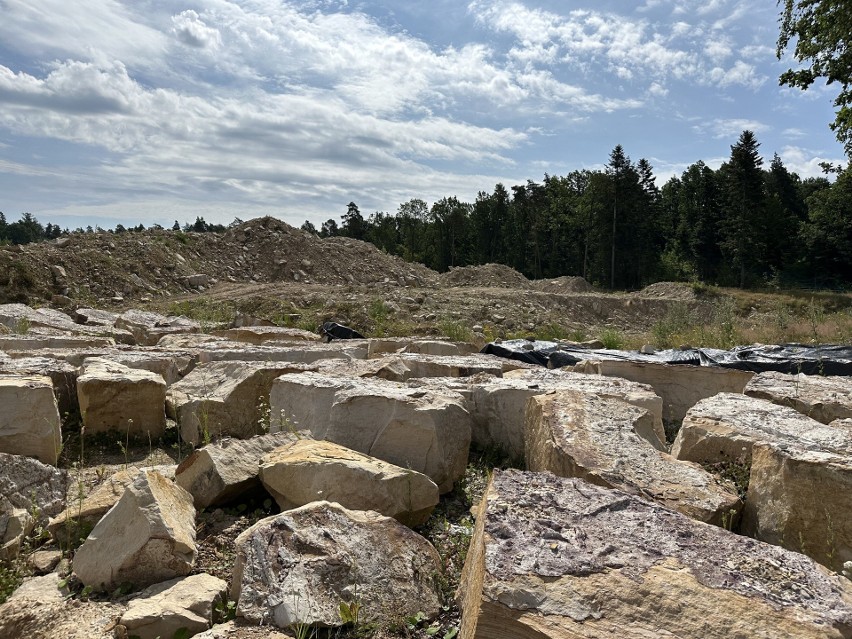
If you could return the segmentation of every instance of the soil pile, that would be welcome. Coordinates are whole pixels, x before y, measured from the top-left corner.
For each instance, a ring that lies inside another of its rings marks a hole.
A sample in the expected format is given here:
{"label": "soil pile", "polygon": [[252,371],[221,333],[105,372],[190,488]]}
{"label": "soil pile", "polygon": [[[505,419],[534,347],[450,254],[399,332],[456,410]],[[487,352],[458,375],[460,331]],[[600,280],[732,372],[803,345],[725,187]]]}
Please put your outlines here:
{"label": "soil pile", "polygon": [[563,276],[558,278],[545,280],[539,280],[534,283],[534,287],[540,291],[550,293],[589,293],[597,291],[591,284],[582,277],[578,276]]}
{"label": "soil pile", "polygon": [[640,297],[661,298],[688,301],[695,301],[698,297],[690,284],[674,282],[658,282],[645,287],[635,294]]}
{"label": "soil pile", "polygon": [[91,303],[107,301],[139,300],[205,290],[217,282],[269,283],[274,282],[293,282],[332,285],[389,283],[398,286],[432,287],[437,282],[437,273],[419,264],[411,264],[382,252],[371,244],[357,240],[339,237],[323,239],[270,217],[246,221],[222,234],[149,230],[141,232],[76,234],[51,242],[0,248],[0,273],[8,274],[0,282],[0,301],[48,300],[57,295]]}
{"label": "soil pile", "polygon": [[527,289],[531,287],[530,281],[522,274],[508,266],[497,264],[487,264],[482,266],[459,267],[452,268],[449,272],[440,275],[439,285],[443,287],[463,286],[468,287],[504,288],[512,288]]}

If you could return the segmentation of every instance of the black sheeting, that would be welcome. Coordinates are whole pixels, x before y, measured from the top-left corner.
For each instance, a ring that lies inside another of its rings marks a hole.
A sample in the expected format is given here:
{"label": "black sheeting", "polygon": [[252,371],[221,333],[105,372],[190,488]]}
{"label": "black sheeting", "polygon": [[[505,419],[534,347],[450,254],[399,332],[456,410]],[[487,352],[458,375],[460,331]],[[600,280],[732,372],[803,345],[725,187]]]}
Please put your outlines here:
{"label": "black sheeting", "polygon": [[328,343],[334,339],[364,339],[363,335],[351,328],[332,322],[327,322],[322,324],[319,330],[320,335],[324,337]]}
{"label": "black sheeting", "polygon": [[739,346],[728,351],[716,349],[663,350],[652,354],[644,354],[637,351],[626,351],[603,349],[589,349],[558,344],[554,342],[525,340],[511,340],[500,343],[488,343],[481,352],[528,363],[557,368],[574,365],[584,360],[613,360],[660,363],[674,365],[694,365],[723,367],[755,372],[777,371],[791,374],[802,373],[812,375],[852,375],[852,346],[831,344],[816,346],[797,344]]}

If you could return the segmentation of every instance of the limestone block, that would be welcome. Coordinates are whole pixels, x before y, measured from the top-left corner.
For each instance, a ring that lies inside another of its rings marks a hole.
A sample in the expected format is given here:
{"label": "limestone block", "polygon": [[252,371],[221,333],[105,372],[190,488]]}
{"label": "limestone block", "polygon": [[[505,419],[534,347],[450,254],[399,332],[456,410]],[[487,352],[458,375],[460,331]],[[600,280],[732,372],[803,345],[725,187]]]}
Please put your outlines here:
{"label": "limestone block", "polygon": [[532,397],[528,404],[525,423],[527,469],[531,471],[549,471],[561,477],[577,477],[600,486],[619,489],[627,493],[654,500],[697,520],[731,528],[737,519],[742,505],[732,486],[727,490],[718,484],[713,476],[696,464],[677,461],[669,455],[656,449],[636,432],[649,428],[640,424],[651,419],[649,412],[618,399],[601,397],[575,391],[561,391],[556,393]]}
{"label": "limestone block", "polygon": [[110,327],[114,326],[119,316],[117,313],[91,308],[78,308],[73,313],[72,319],[77,323],[92,326],[106,326]]}
{"label": "limestone block", "polygon": [[470,417],[463,405],[463,397],[453,392],[409,388],[397,383],[378,379],[348,379],[313,373],[282,375],[273,384],[270,401],[273,418],[272,431],[281,430],[282,426],[275,423],[278,418],[285,420],[289,428],[310,432],[313,438],[331,441],[402,467],[426,474],[436,483],[442,493],[450,491],[454,482],[463,475],[467,463],[470,440]]}
{"label": "limestone block", "polygon": [[115,431],[132,435],[148,435],[158,438],[165,430],[165,407],[166,385],[163,377],[145,370],[131,368],[103,358],[86,359],[77,382],[78,397],[82,419],[87,433]]}
{"label": "limestone block", "polygon": [[301,366],[281,362],[236,361],[200,364],[181,380],[170,387],[167,394],[167,411],[169,416],[178,422],[182,439],[193,444],[201,442],[209,443],[210,439],[223,435],[246,438],[259,434],[269,425],[270,418],[267,411],[270,389],[275,378],[285,373],[304,370]]}
{"label": "limestone block", "polygon": [[203,363],[222,361],[249,361],[282,362],[305,364],[312,364],[321,360],[336,358],[343,359],[365,359],[367,353],[366,340],[346,340],[329,344],[307,342],[296,345],[252,345],[235,342],[210,342],[199,347],[199,361]]}
{"label": "limestone block", "polygon": [[827,424],[837,419],[852,418],[852,379],[843,376],[791,375],[778,372],[767,372],[756,375],[746,386],[744,393],[749,396],[768,400],[779,405],[788,406],[822,423]]}
{"label": "limestone block", "polygon": [[471,351],[466,349],[463,351],[458,344],[452,342],[439,340],[413,340],[404,347],[404,352],[433,356],[454,356],[463,355]]}
{"label": "limestone block", "polygon": [[333,627],[345,625],[340,616],[340,604],[360,604],[359,623],[385,623],[421,612],[428,618],[436,616],[441,607],[436,577],[440,572],[440,557],[429,542],[395,520],[371,511],[351,511],[330,502],[316,502],[262,520],[241,534],[236,541],[237,555],[231,584],[231,598],[237,601],[237,615],[252,623],[286,628],[296,624],[314,624]]}
{"label": "limestone block", "polygon": [[560,479],[550,474],[499,470],[494,473],[479,510],[459,592],[462,617],[460,639],[507,637],[565,639],[616,637],[676,637],[680,639],[779,638],[835,639],[852,637],[852,583],[831,573],[805,556],[700,523],[660,505],[614,490],[601,488],[577,479]]}
{"label": "limestone block", "polygon": [[76,381],[79,373],[77,368],[69,363],[50,357],[23,357],[0,361],[0,375],[27,376],[46,376],[51,379],[53,386],[53,391],[57,401],[57,405],[60,416],[77,413],[79,409],[76,388]]}
{"label": "limestone block", "polygon": [[0,513],[21,509],[33,514],[39,523],[46,523],[49,517],[57,514],[64,508],[68,478],[67,471],[25,456],[0,453]]}
{"label": "limestone block", "polygon": [[581,362],[574,367],[574,371],[617,377],[650,385],[663,401],[663,419],[669,421],[681,421],[689,409],[701,400],[722,393],[742,393],[753,373],[731,369],[715,367],[663,364],[612,360],[606,361]]}
{"label": "limestone block", "polygon": [[[80,537],[85,538],[100,520],[120,499],[128,486],[132,484],[141,469],[137,468],[128,468],[116,472],[82,499],[72,493],[68,507],[50,520],[47,527],[53,539],[58,540],[60,547],[75,543]],[[169,479],[174,479],[176,466],[171,465],[149,467]]]}
{"label": "limestone block", "polygon": [[377,358],[364,360],[346,360],[338,358],[318,361],[315,366],[317,372],[324,374],[345,377],[375,377],[391,381],[402,382],[410,377],[411,371],[402,358],[396,355],[388,355]]}
{"label": "limestone block", "polygon": [[227,438],[196,450],[178,466],[175,477],[176,483],[190,493],[193,497],[195,508],[201,509],[226,503],[260,486],[259,473],[260,460],[267,453],[296,440],[296,436],[288,431],[263,435],[244,440]]}
{"label": "limestone block", "polygon": [[31,353],[37,351],[57,351],[63,349],[103,348],[116,345],[112,337],[91,337],[38,335],[16,336],[0,335],[0,350],[11,353],[24,352]]}
{"label": "limestone block", "polygon": [[401,468],[330,442],[301,439],[279,448],[263,457],[260,466],[260,478],[264,486],[275,499],[281,509],[286,510],[320,500],[335,502],[351,510],[372,510],[393,518],[410,527],[421,525],[426,521],[439,500],[438,487],[431,479],[421,473]]}
{"label": "limestone block", "polygon": [[116,327],[131,331],[137,345],[152,346],[156,345],[163,336],[175,334],[196,333],[200,332],[200,324],[183,316],[165,316],[152,312],[131,309],[121,314],[115,321]]}
{"label": "limestone block", "polygon": [[0,452],[33,457],[47,464],[56,464],[62,445],[60,418],[56,399],[51,379],[46,376],[0,376]]}
{"label": "limestone block", "polygon": [[179,630],[185,628],[187,632],[186,636],[193,636],[208,629],[212,623],[212,615],[214,604],[221,594],[227,591],[227,583],[223,580],[204,573],[169,580],[146,588],[141,594],[130,601],[127,611],[122,615],[119,623],[126,628],[128,635],[146,639],[153,639],[174,637]]}
{"label": "limestone block", "polygon": [[743,395],[723,393],[700,402],[689,411],[673,444],[671,454],[678,459],[707,463],[736,461],[746,464],[751,462],[751,449],[754,443],[761,442],[794,444],[812,449],[848,455],[852,453],[852,429],[840,428],[824,425],[790,408]]}
{"label": "limestone block", "polygon": [[17,508],[7,512],[0,512],[0,560],[11,560],[18,556],[24,537],[30,533],[33,529],[35,522],[34,517],[26,510]]}
{"label": "limestone block", "polygon": [[449,356],[425,354],[403,353],[399,357],[409,370],[408,378],[437,377],[468,377],[479,374],[489,374],[501,378],[503,371],[503,364],[498,357],[487,355],[461,355]]}
{"label": "limestone block", "polygon": [[647,431],[642,430],[638,434],[660,450],[665,450],[665,437],[662,420],[662,401],[649,386],[625,380],[558,370],[539,369],[514,371],[507,377],[471,383],[468,406],[473,418],[472,442],[481,448],[498,446],[513,458],[523,459],[525,454],[524,437],[524,418],[527,402],[530,397],[554,391],[571,390],[624,400],[628,403],[648,411],[653,419],[650,424],[643,422],[642,427],[649,426]]}
{"label": "limestone block", "polygon": [[137,586],[146,586],[189,574],[194,564],[197,553],[195,542],[195,511],[190,494],[156,471],[142,469],[117,503],[99,522],[86,540],[78,549],[73,560],[73,568],[82,583],[97,589],[111,590],[121,583],[129,582]]}
{"label": "limestone block", "polygon": [[852,481],[852,456],[842,456],[816,451],[810,451],[791,445],[755,444],[752,449],[752,462],[746,506],[743,516],[742,533],[804,554],[840,573],[845,562],[852,560]]}
{"label": "limestone block", "polygon": [[211,331],[213,335],[219,336],[231,341],[247,343],[257,345],[271,343],[284,343],[317,342],[321,341],[319,334],[300,329],[272,326],[246,326],[242,327]]}

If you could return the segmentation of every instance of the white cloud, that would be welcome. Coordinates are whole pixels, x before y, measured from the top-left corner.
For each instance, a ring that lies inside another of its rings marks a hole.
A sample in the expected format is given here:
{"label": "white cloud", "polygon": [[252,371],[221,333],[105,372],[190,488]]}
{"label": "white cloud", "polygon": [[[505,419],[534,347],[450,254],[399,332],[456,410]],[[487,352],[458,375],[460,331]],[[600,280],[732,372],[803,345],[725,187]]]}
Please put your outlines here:
{"label": "white cloud", "polygon": [[821,151],[790,145],[783,147],[779,155],[787,169],[798,174],[801,178],[816,177],[826,177],[819,163],[826,162],[837,165],[837,164],[845,166],[848,161],[844,158],[836,156],[832,157],[827,155],[824,151]]}
{"label": "white cloud", "polygon": [[770,131],[770,126],[764,123],[753,120],[738,118],[731,119],[717,119],[707,123],[701,123],[693,126],[693,130],[699,134],[710,133],[715,139],[729,139],[734,140],[745,130],[749,130],[755,133],[760,133]]}
{"label": "white cloud", "polygon": [[175,16],[172,16],[173,28],[173,32],[181,42],[189,46],[200,48],[212,47],[217,48],[221,42],[221,38],[218,29],[210,27],[201,19],[198,13],[192,10],[186,10]]}

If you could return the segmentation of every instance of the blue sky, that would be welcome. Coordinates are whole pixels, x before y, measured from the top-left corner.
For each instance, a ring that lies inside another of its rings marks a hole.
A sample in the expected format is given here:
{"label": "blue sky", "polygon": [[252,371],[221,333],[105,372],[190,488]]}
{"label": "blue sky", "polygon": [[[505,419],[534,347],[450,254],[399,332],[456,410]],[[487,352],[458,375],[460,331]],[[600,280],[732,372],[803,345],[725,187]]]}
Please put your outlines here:
{"label": "blue sky", "polygon": [[26,211],[63,227],[191,221],[198,215],[222,223],[269,214],[296,225],[340,217],[353,200],[365,215],[377,210],[392,212],[413,196],[431,202],[448,195],[472,202],[478,191],[604,165],[613,146],[620,143],[634,162],[645,156],[655,168],[658,186],[699,159],[717,168],[743,129],[755,130],[767,165],[775,152],[802,177],[820,175],[819,161],[843,162],[843,151],[831,132],[833,87],[816,86],[807,92],[778,87],[777,77],[791,62],[775,58],[778,10],[774,0],[417,1],[275,0],[0,0],[0,208],[11,221]]}

